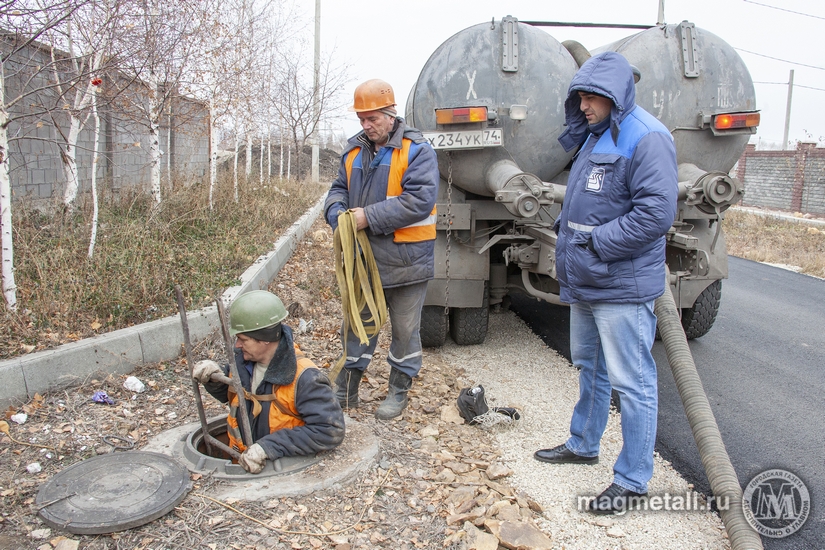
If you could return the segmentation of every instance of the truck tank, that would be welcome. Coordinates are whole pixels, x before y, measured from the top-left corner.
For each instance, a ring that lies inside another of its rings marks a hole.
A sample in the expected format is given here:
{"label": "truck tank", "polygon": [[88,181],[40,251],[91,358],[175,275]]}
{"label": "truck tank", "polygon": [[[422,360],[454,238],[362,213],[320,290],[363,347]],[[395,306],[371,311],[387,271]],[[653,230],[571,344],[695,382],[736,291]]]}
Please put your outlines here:
{"label": "truck tank", "polygon": [[[472,26],[447,39],[429,58],[407,100],[406,120],[424,132],[437,152],[442,180],[439,191],[435,279],[429,284],[422,322],[422,340],[426,346],[442,345],[449,333],[458,344],[478,344],[485,339],[489,310],[508,305],[511,292],[520,292],[560,305],[555,269],[555,233],[551,230],[563,202],[568,166],[574,152],[565,153],[556,139],[564,129],[563,105],[571,78],[590,54],[582,45],[571,41],[561,44],[546,32],[507,16],[501,20]],[[679,167],[679,209],[668,236],[667,261],[671,274],[670,281],[688,338],[701,337],[712,327],[719,305],[722,279],[727,278],[727,257],[721,223],[725,210],[740,199],[744,191],[741,182],[728,175],[759,121],[752,81],[743,62],[727,42],[688,23],[656,26],[595,50],[622,52],[637,71],[637,103],[660,119],[674,135]]]}
{"label": "truck tank", "polygon": [[[453,184],[467,191],[484,196],[493,196],[494,192],[486,187],[487,175],[492,165],[501,160],[511,160],[522,170],[546,181],[563,170],[573,155],[565,152],[553,135],[564,125],[564,103],[568,84],[579,67],[564,47],[549,34],[537,28],[508,21],[503,23],[484,23],[465,29],[447,40],[433,53],[422,70],[413,91],[408,97],[406,118],[416,128],[433,130],[437,128],[436,109],[467,106],[486,107],[486,125],[488,139],[494,129],[500,137],[500,146],[473,149],[474,141],[469,141],[466,147],[445,147],[458,153],[452,159]],[[452,132],[438,138],[445,140],[435,146],[449,146],[453,139],[462,137],[459,132],[479,130],[478,122],[449,124]],[[526,111],[526,118],[518,119],[509,115],[513,105]],[[441,174],[447,174],[446,154],[439,154]]]}

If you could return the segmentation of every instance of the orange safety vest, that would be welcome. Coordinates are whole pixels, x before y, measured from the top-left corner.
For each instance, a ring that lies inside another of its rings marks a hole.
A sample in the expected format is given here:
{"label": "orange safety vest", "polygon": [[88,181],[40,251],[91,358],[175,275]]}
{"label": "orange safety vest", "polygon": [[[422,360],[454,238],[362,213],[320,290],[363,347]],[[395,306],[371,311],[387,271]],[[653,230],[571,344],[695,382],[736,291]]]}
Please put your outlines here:
{"label": "orange safety vest", "polygon": [[[295,407],[295,393],[298,380],[305,369],[315,367],[314,363],[303,354],[296,343],[294,347],[297,361],[296,375],[290,385],[274,386],[271,394],[267,395],[253,394],[245,391],[245,399],[253,401],[253,417],[257,417],[261,411],[260,401],[270,401],[269,414],[269,428],[271,433],[281,429],[289,429],[306,424]],[[228,390],[230,409],[227,419],[227,433],[229,441],[229,446],[241,453],[248,447],[243,443],[238,415],[239,401],[233,388],[229,385]]]}
{"label": "orange safety vest", "polygon": [[[387,186],[387,199],[400,196],[403,191],[402,180],[409,163],[409,152],[412,140],[403,137],[402,142],[402,148],[393,150]],[[393,241],[397,243],[418,242],[436,239],[436,228],[437,210],[435,205],[428,217],[420,221],[395,230]],[[358,147],[349,152],[346,159],[347,186],[349,190],[352,167],[362,148]]]}

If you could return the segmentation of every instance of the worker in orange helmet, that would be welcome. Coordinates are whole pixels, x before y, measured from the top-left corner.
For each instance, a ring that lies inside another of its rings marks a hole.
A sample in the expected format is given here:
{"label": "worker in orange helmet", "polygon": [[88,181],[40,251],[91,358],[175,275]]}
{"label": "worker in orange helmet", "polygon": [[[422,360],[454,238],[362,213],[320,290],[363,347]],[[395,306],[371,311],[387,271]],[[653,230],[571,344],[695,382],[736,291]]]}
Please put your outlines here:
{"label": "worker in orange helmet", "polygon": [[[338,215],[350,209],[354,215],[358,230],[366,231],[378,269],[392,327],[392,339],[387,359],[391,368],[388,395],[375,412],[377,419],[387,420],[400,416],[408,402],[407,394],[422,365],[422,350],[420,336],[421,313],[427,290],[427,282],[434,277],[434,250],[436,214],[435,205],[439,182],[436,153],[419,130],[408,126],[398,114],[393,88],[383,80],[373,79],[362,83],[355,89],[352,110],[356,113],[363,130],[349,140],[342,156],[337,177],[332,184],[324,205],[325,218],[334,231],[338,228]],[[343,367],[336,379],[336,394],[343,408],[359,406],[358,390],[361,379],[370,362],[378,340],[378,332],[364,345],[348,326],[342,332],[346,353]]]}

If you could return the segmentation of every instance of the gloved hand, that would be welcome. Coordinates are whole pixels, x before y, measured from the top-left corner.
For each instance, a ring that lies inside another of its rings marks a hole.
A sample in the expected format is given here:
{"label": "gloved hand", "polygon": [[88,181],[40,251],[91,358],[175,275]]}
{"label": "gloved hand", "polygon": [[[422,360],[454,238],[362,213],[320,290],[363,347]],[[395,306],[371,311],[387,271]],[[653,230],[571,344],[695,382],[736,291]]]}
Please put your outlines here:
{"label": "gloved hand", "polygon": [[260,473],[263,469],[267,460],[267,456],[264,450],[260,445],[256,443],[249,447],[242,454],[239,460],[239,464],[248,472],[254,474]]}
{"label": "gloved hand", "polygon": [[211,381],[210,380],[211,375],[215,373],[223,374],[221,367],[216,362],[209,360],[202,360],[195,363],[193,370],[193,378],[204,384]]}
{"label": "gloved hand", "polygon": [[337,228],[338,226],[338,218],[342,212],[346,212],[346,208],[344,208],[342,203],[340,202],[333,205],[328,212],[328,216],[327,220],[331,227],[334,233]]}

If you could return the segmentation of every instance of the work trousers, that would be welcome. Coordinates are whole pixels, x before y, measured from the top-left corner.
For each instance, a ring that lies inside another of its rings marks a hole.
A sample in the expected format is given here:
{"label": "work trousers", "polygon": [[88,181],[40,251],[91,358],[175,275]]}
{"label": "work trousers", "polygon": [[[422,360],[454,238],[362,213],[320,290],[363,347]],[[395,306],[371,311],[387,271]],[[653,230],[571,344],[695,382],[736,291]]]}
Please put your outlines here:
{"label": "work trousers", "polygon": [[[421,368],[423,355],[420,337],[421,314],[427,289],[427,281],[419,283],[384,289],[392,330],[392,339],[387,360],[391,367],[397,369],[411,377],[416,377]],[[378,334],[370,338],[368,343],[362,344],[350,328],[342,338],[346,343],[346,357],[344,368],[351,369],[366,370],[372,358],[378,339]],[[364,318],[365,327],[370,326]],[[368,309],[363,314],[369,315]]]}

